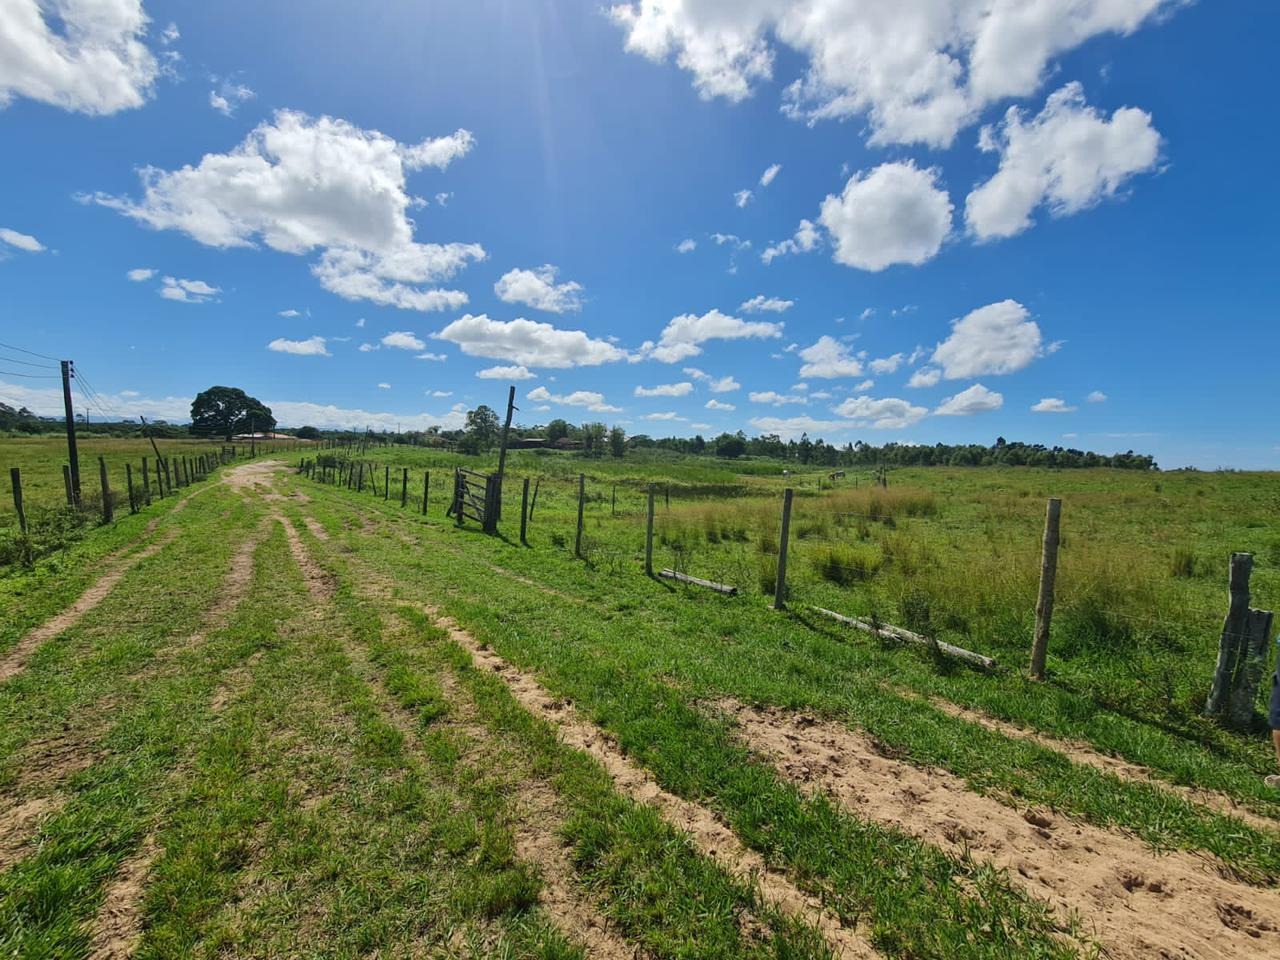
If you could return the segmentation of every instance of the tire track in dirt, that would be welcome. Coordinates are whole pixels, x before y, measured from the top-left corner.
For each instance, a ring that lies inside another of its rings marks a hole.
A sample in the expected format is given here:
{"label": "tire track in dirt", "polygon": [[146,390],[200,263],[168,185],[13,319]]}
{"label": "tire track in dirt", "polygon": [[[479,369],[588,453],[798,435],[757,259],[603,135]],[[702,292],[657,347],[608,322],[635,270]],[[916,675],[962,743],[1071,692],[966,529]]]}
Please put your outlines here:
{"label": "tire track in dirt", "polygon": [[[1252,812],[1223,792],[1173,783],[1161,777],[1151,768],[1100,752],[1088,744],[1059,738],[1024,728],[981,712],[938,698],[931,698],[927,701],[937,709],[952,717],[976,724],[1004,736],[1029,742],[1064,755],[1074,762],[1114,775],[1125,781],[1150,785],[1175,793],[1189,801],[1209,808],[1219,813],[1237,818],[1256,829],[1274,833],[1280,831],[1280,820]],[[918,694],[908,691],[894,690],[901,695],[921,699]]]}
{"label": "tire track in dirt", "polygon": [[1066,921],[1074,910],[1111,957],[1202,960],[1267,960],[1280,955],[1280,892],[1226,879],[1211,858],[1178,851],[1160,855],[1136,838],[1037,810],[1017,811],[999,801],[970,791],[963,779],[940,769],[920,767],[889,757],[872,739],[840,723],[818,720],[809,714],[749,707],[728,699],[715,705],[736,722],[746,746],[773,764],[780,774],[803,788],[832,796],[859,819],[893,826],[955,855],[968,856],[1006,870],[1011,880],[1051,906]]}
{"label": "tire track in dirt", "polygon": [[769,867],[760,855],[743,844],[728,826],[724,825],[711,810],[666,791],[642,768],[629,759],[619,746],[598,728],[580,719],[572,706],[548,693],[539,682],[516,668],[431,605],[423,605],[419,608],[469,654],[478,668],[497,674],[524,709],[555,726],[566,745],[591,755],[607,770],[619,792],[658,810],[669,823],[688,836],[698,850],[740,881],[756,886],[764,902],[820,931],[837,956],[869,960],[879,955],[856,931],[844,926],[836,916],[823,908],[821,902],[798,889],[784,874]]}
{"label": "tire track in dirt", "polygon": [[64,805],[66,799],[58,795],[31,798],[8,809],[0,817],[0,871],[6,870],[25,855],[28,851],[31,837],[38,831],[40,824]]}
{"label": "tire track in dirt", "polygon": [[[587,948],[587,955],[612,960],[629,960],[637,955],[637,949],[609,931],[604,916],[572,884],[572,867],[554,829],[561,820],[554,812],[554,793],[530,790],[528,783],[517,786],[523,814],[515,831],[517,856],[538,868],[544,884],[538,900],[565,936]],[[383,684],[374,665],[345,638],[340,639],[343,652],[372,693],[382,716],[397,729],[406,744],[420,754],[423,745],[410,711],[398,705]],[[330,601],[337,589],[333,579],[310,554],[293,525],[279,516],[275,517],[283,524],[291,556],[302,572],[312,599],[318,602]],[[443,692],[450,705],[450,715],[436,724],[449,723],[478,743],[490,741],[493,735],[476,720],[453,716],[463,696],[450,675],[440,677]]]}
{"label": "tire track in dirt", "polygon": [[153,836],[148,835],[136,853],[123,862],[114,879],[107,889],[101,906],[91,928],[88,960],[126,960],[133,955],[142,934],[142,915],[141,906],[146,882],[153,864],[161,852]]}
{"label": "tire track in dirt", "polygon": [[0,683],[6,682],[23,671],[31,657],[43,644],[55,638],[75,625],[106,598],[123,577],[136,565],[153,556],[177,538],[177,529],[167,532],[141,550],[128,556],[91,585],[67,608],[44,623],[30,631],[0,660]]}

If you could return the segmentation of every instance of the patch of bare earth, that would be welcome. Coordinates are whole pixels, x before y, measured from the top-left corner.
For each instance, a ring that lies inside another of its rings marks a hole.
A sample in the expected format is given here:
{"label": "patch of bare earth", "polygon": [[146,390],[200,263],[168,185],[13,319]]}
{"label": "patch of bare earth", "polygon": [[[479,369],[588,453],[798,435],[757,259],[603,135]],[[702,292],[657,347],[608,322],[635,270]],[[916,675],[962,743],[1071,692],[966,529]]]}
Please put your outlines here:
{"label": "patch of bare earth", "polygon": [[107,597],[121,579],[137,564],[153,556],[176,538],[177,530],[170,530],[146,547],[131,555],[109,570],[77,598],[68,608],[26,634],[0,661],[0,682],[5,682],[23,671],[30,658],[39,647],[71,628]]}
{"label": "patch of bare earth", "polygon": [[1102,753],[1085,743],[1055,738],[940,699],[930,699],[931,704],[948,715],[979,725],[1008,737],[1027,741],[1062,754],[1073,761],[1114,775],[1123,780],[1153,785],[1178,794],[1189,801],[1208,807],[1220,813],[1238,818],[1258,830],[1280,832],[1280,821],[1253,812],[1243,807],[1228,795],[1217,791],[1170,783],[1147,767]]}
{"label": "patch of bare earth", "polygon": [[1179,851],[1160,855],[1137,839],[1037,809],[1020,811],[968,790],[963,779],[942,770],[920,768],[887,755],[872,739],[839,723],[819,720],[808,714],[744,706],[731,700],[717,705],[735,720],[746,744],[792,782],[834,798],[860,819],[891,825],[953,854],[966,855],[1007,870],[1011,880],[1048,904],[1066,920],[1073,911],[1082,919],[1085,933],[1096,938],[1111,958],[1184,958],[1198,960],[1262,960],[1280,956],[1280,893],[1227,879],[1213,859]]}
{"label": "patch of bare earth", "polygon": [[686,834],[698,849],[727,872],[745,882],[756,884],[763,901],[819,930],[837,955],[848,958],[873,958],[878,955],[863,938],[822,907],[819,901],[800,890],[783,874],[768,867],[761,856],[743,845],[736,835],[708,809],[664,790],[647,772],[627,758],[620,746],[595,726],[580,719],[571,705],[547,692],[536,680],[513,666],[437,610],[426,605],[422,608],[454,641],[469,652],[477,666],[498,675],[524,709],[553,724],[566,744],[591,755],[605,768],[621,792],[658,810],[668,822]]}
{"label": "patch of bare earth", "polygon": [[142,934],[142,906],[145,883],[159,851],[153,837],[148,836],[135,854],[124,861],[106,890],[104,900],[90,930],[89,960],[125,960],[132,956]]}
{"label": "patch of bare earth", "polygon": [[313,536],[322,541],[327,541],[331,538],[328,532],[314,517],[304,517],[304,522]]}
{"label": "patch of bare earth", "polygon": [[0,870],[4,870],[23,857],[30,849],[32,837],[38,832],[40,824],[58,811],[65,802],[65,798],[56,795],[33,798],[0,810]]}

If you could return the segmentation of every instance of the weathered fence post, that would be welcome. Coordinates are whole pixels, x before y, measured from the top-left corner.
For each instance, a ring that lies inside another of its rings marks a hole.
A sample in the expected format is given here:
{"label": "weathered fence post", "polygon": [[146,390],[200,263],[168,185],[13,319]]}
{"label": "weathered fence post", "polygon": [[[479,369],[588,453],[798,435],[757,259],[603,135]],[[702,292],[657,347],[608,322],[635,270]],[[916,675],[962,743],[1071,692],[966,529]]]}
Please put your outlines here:
{"label": "weathered fence post", "polygon": [[1231,555],[1229,573],[1229,609],[1224,622],[1217,662],[1204,713],[1238,729],[1247,729],[1253,723],[1254,703],[1266,663],[1273,616],[1272,612],[1250,609],[1250,582],[1253,563],[1252,554],[1236,552]]}
{"label": "weathered fence post", "polygon": [[775,582],[775,593],[774,610],[780,610],[785,609],[786,597],[786,568],[789,540],[789,531],[793,494],[793,489],[789,487],[784,490],[784,497],[779,546],[778,561]]}
{"label": "weathered fence post", "polygon": [[532,519],[535,510],[540,488],[541,476],[535,482],[534,489],[529,511],[530,519]]}
{"label": "weathered fence post", "polygon": [[669,510],[670,504],[670,484],[668,483],[665,487],[665,508]]}
{"label": "weathered fence post", "polygon": [[389,465],[384,465],[384,500],[389,500]]}
{"label": "weathered fence post", "polygon": [[651,482],[648,489],[647,496],[646,529],[645,558],[645,572],[647,576],[653,577],[653,535],[655,504],[655,495],[654,486]]}
{"label": "weathered fence post", "polygon": [[585,475],[580,473],[579,480],[577,518],[575,542],[575,557],[582,559],[581,545],[584,521],[585,479]]}
{"label": "weathered fence post", "polygon": [[527,546],[527,528],[529,497],[529,478],[525,477],[523,481],[522,492],[520,536],[520,543]]}
{"label": "weathered fence post", "polygon": [[[170,458],[166,458],[164,462],[165,486],[167,491],[170,496],[173,492],[173,476],[171,472]],[[176,473],[176,468],[174,468],[174,473]]]}
{"label": "weathered fence post", "polygon": [[616,516],[616,483],[613,483],[611,491],[611,516]]}
{"label": "weathered fence post", "polygon": [[409,474],[409,470],[406,466],[404,469],[403,467],[402,480],[401,505],[402,509],[407,506],[407,487]]}
{"label": "weathered fence post", "polygon": [[356,486],[357,492],[363,492],[364,472],[364,465],[362,461],[359,465],[357,487]]}
{"label": "weathered fence post", "polygon": [[108,523],[113,522],[114,514],[111,491],[109,485],[108,474],[104,456],[99,455],[99,459],[103,522]]}
{"label": "weathered fence post", "polygon": [[422,502],[422,514],[427,516],[429,497],[429,471],[425,471],[424,474],[423,497]]}
{"label": "weathered fence post", "polygon": [[452,509],[454,513],[457,527],[463,526],[463,481],[460,469],[455,468],[453,502]]}
{"label": "weathered fence post", "polygon": [[1041,574],[1036,611],[1036,620],[1030,667],[1031,679],[1041,680],[1045,679],[1047,650],[1050,634],[1053,611],[1059,537],[1059,525],[1061,509],[1061,499],[1050,498],[1047,504],[1045,525],[1043,537]]}
{"label": "weathered fence post", "polygon": [[22,536],[25,538],[27,534],[27,520],[25,515],[20,467],[12,467],[10,472],[13,500]]}
{"label": "weathered fence post", "polygon": [[62,467],[67,506],[73,506],[75,502],[74,498],[71,475],[70,466],[65,464]]}
{"label": "weathered fence post", "polygon": [[146,457],[142,457],[142,470],[143,498],[146,505],[150,506],[152,501],[151,499],[150,478],[148,470],[148,462]]}
{"label": "weathered fence post", "polygon": [[133,481],[133,477],[131,463],[126,463],[126,478],[128,495],[130,510],[131,514],[136,514],[138,510],[136,495]]}

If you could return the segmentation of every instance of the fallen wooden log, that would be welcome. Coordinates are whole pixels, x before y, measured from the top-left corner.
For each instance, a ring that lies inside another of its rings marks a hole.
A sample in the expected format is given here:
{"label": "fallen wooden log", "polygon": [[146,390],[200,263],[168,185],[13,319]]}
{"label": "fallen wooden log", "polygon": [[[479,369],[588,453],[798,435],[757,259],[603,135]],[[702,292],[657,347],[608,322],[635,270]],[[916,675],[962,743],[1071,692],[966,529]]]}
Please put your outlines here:
{"label": "fallen wooden log", "polygon": [[934,647],[943,653],[962,660],[983,670],[993,670],[997,665],[995,660],[985,656],[951,644],[931,639],[895,626],[884,624],[876,625],[867,621],[843,615],[827,609],[814,606],[813,610],[839,622],[880,637],[923,646]]}
{"label": "fallen wooden log", "polygon": [[736,586],[728,585],[699,578],[668,569],[664,569],[659,572],[660,577],[666,578],[703,587],[730,596],[736,595],[738,591]]}

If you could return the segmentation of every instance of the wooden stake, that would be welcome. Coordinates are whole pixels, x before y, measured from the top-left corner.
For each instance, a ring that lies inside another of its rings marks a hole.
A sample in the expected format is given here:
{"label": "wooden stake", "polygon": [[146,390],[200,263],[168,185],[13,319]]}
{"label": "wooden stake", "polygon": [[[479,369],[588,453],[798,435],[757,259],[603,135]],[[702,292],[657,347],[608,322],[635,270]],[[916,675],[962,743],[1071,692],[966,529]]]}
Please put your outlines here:
{"label": "wooden stake", "polygon": [[775,595],[774,610],[785,610],[786,590],[786,568],[789,540],[789,529],[793,495],[793,488],[785,488],[784,497],[777,568],[775,582]]}
{"label": "wooden stake", "polygon": [[1030,673],[1032,679],[1041,680],[1045,678],[1047,651],[1052,620],[1059,539],[1059,525],[1061,509],[1061,499],[1051,497],[1047,504],[1042,550],[1041,576],[1036,611],[1036,621],[1031,658]]}
{"label": "wooden stake", "polygon": [[114,511],[108,478],[108,474],[104,456],[99,456],[100,480],[102,499],[102,505],[103,523],[113,523]]}
{"label": "wooden stake", "polygon": [[75,502],[72,486],[70,467],[64,464],[62,468],[67,505],[74,506]]}
{"label": "wooden stake", "polygon": [[138,513],[138,508],[133,479],[131,463],[126,463],[126,477],[129,503],[131,515]]}
{"label": "wooden stake", "polygon": [[653,577],[653,537],[655,502],[655,493],[653,484],[649,484],[647,499],[646,536],[645,551],[645,572],[647,576]]}
{"label": "wooden stake", "polygon": [[580,474],[579,481],[577,519],[575,543],[575,557],[582,559],[581,547],[584,521],[585,474]]}
{"label": "wooden stake", "polygon": [[1205,711],[1208,716],[1221,717],[1227,714],[1238,673],[1244,658],[1249,621],[1250,581],[1254,557],[1247,553],[1236,552],[1231,555],[1229,567],[1229,609],[1225,619],[1221,636],[1217,663]]}
{"label": "wooden stake", "polygon": [[384,500],[389,500],[389,465],[384,465]]}
{"label": "wooden stake", "polygon": [[527,529],[529,498],[529,477],[523,479],[521,510],[520,537],[521,544],[527,546]]}
{"label": "wooden stake", "polygon": [[18,518],[20,530],[24,539],[27,535],[28,529],[24,506],[20,467],[12,467],[10,471],[13,501]]}
{"label": "wooden stake", "polygon": [[425,517],[428,511],[429,493],[429,471],[424,471],[424,480],[422,506],[422,513]]}
{"label": "wooden stake", "polygon": [[664,569],[659,573],[659,577],[670,579],[703,587],[725,595],[736,595],[738,591],[736,586],[729,585],[702,579],[668,569]]}
{"label": "wooden stake", "polygon": [[403,468],[402,481],[401,506],[403,510],[407,505],[407,488],[409,472],[408,467]]}
{"label": "wooden stake", "polygon": [[858,618],[848,617],[826,609],[814,606],[813,611],[842,623],[883,638],[934,648],[945,654],[961,659],[984,670],[995,669],[996,660],[953,645],[928,638],[900,628],[885,624],[874,624]]}
{"label": "wooden stake", "polygon": [[146,457],[142,457],[142,464],[143,499],[146,505],[150,506],[152,502],[151,497],[150,478],[148,468],[148,462]]}

